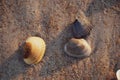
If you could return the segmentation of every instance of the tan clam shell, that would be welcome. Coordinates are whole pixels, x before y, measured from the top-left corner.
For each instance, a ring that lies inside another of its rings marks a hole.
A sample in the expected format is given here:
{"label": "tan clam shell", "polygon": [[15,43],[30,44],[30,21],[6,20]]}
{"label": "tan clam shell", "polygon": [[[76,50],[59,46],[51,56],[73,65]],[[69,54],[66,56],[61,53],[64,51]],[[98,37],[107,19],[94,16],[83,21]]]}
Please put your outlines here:
{"label": "tan clam shell", "polygon": [[69,55],[73,57],[86,57],[90,55],[92,51],[91,48],[91,47],[85,39],[79,39],[73,38],[69,40],[68,43],[66,43],[64,47],[64,51]]}
{"label": "tan clam shell", "polygon": [[28,64],[35,64],[39,62],[43,57],[46,49],[46,45],[43,39],[38,37],[29,37],[25,42],[25,44],[23,48],[24,48],[24,62]]}

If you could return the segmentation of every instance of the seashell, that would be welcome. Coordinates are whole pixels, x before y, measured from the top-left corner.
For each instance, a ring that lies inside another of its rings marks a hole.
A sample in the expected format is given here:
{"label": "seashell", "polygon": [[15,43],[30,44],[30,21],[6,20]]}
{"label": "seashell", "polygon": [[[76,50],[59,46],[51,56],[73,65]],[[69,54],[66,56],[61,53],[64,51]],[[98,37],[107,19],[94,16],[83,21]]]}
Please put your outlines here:
{"label": "seashell", "polygon": [[24,62],[28,64],[35,64],[39,62],[43,57],[46,49],[46,45],[43,39],[38,37],[30,37],[25,41],[25,45],[23,46],[24,52]]}
{"label": "seashell", "polygon": [[92,25],[88,24],[90,25],[83,25],[76,19],[72,26],[73,36],[75,38],[85,38],[89,35],[92,28]]}
{"label": "seashell", "polygon": [[120,68],[118,71],[117,69],[116,75],[118,80],[120,80]]}
{"label": "seashell", "polygon": [[92,49],[91,51],[91,47],[85,39],[79,39],[73,38],[69,40],[68,43],[66,43],[64,47],[64,51],[69,55],[73,57],[82,57],[80,58],[85,57],[86,57],[90,56]]}

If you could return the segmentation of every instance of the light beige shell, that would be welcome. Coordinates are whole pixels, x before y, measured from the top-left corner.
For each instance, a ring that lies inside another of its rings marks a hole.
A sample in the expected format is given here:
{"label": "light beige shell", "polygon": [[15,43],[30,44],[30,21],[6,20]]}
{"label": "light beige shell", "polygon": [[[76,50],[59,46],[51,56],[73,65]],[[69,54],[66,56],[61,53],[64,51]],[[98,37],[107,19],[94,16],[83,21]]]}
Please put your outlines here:
{"label": "light beige shell", "polygon": [[118,80],[120,80],[120,68],[118,71],[117,69],[116,75]]}
{"label": "light beige shell", "polygon": [[38,37],[29,37],[25,42],[25,44],[23,48],[24,48],[24,62],[28,64],[35,64],[39,62],[43,57],[46,49],[46,45],[43,39]]}
{"label": "light beige shell", "polygon": [[91,48],[91,47],[85,39],[79,39],[73,38],[71,39],[66,43],[64,47],[64,51],[69,55],[73,57],[86,57],[90,55],[92,51]]}

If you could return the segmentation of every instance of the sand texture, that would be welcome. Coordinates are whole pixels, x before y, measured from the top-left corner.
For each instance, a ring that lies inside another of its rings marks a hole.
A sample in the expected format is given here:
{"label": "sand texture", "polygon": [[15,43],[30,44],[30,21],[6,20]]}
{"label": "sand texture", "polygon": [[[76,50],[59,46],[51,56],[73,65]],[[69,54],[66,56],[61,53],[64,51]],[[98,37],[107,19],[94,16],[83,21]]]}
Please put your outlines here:
{"label": "sand texture", "polygon": [[[0,80],[116,80],[116,78],[115,73],[117,69],[120,69],[120,0],[0,0]],[[91,24],[94,26],[90,33],[89,39],[91,42],[92,49],[92,53],[90,57],[83,59],[79,59],[71,57],[65,54],[63,48],[66,42],[72,37],[70,25],[74,22],[76,18],[80,19],[81,15],[81,11],[85,12],[84,13],[88,18]],[[38,36],[44,39],[46,43],[47,47],[45,54],[45,55],[40,63],[36,65],[28,65],[24,63],[23,58],[22,44],[29,36]]]}

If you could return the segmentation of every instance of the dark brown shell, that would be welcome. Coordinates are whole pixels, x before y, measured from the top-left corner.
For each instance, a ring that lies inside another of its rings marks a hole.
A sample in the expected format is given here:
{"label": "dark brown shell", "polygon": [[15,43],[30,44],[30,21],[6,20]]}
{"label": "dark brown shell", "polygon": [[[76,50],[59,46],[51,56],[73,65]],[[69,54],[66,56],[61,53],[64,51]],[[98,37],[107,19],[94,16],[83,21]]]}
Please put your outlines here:
{"label": "dark brown shell", "polygon": [[73,36],[73,37],[78,39],[81,38],[87,38],[85,37],[89,36],[90,32],[92,28],[92,26],[90,25],[83,25],[76,19],[72,26]]}

